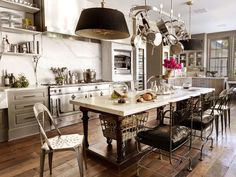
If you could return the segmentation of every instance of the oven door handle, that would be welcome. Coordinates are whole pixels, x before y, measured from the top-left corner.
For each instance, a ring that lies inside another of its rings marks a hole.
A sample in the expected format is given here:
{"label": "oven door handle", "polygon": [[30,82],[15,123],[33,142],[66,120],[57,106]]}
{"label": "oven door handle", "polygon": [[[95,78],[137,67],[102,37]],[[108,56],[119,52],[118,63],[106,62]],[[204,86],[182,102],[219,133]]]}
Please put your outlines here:
{"label": "oven door handle", "polygon": [[61,100],[59,97],[57,100],[58,104],[57,105],[57,111],[58,117],[68,115],[74,114],[80,112],[82,111],[76,111],[74,105],[73,106],[73,110],[68,112],[63,112],[61,109]]}

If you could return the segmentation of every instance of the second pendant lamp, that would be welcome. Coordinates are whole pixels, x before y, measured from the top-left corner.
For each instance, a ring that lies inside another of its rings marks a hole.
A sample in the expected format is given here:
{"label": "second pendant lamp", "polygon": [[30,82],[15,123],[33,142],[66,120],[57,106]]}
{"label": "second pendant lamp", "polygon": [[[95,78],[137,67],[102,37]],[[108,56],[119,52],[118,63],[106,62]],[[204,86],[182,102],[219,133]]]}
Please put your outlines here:
{"label": "second pendant lamp", "polygon": [[108,8],[104,8],[104,0],[101,3],[102,8],[92,8],[84,9],[81,14],[76,28],[75,33],[76,34],[80,36],[90,38],[102,40],[111,40],[128,38],[130,36],[129,32],[124,15],[123,13],[117,10]]}

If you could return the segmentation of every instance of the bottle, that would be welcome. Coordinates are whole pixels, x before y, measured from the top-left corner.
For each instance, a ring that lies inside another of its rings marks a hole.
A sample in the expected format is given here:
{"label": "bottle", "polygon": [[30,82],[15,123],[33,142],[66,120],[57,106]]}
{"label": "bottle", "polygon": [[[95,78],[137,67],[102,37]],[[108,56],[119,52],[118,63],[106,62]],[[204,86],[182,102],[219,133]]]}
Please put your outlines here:
{"label": "bottle", "polygon": [[155,92],[159,91],[158,90],[157,84],[155,80],[154,82],[152,91],[153,90]]}
{"label": "bottle", "polygon": [[13,73],[11,73],[9,79],[9,84],[12,85],[15,83],[15,75],[14,77]]}
{"label": "bottle", "polygon": [[2,44],[2,50],[3,52],[7,52],[7,42],[5,37],[3,37]]}
{"label": "bottle", "polygon": [[6,36],[6,45],[7,43],[6,49],[8,53],[10,50],[10,45],[7,34]]}
{"label": "bottle", "polygon": [[11,86],[10,85],[10,82],[9,77],[7,73],[7,71],[5,71],[4,81],[4,85],[7,87]]}

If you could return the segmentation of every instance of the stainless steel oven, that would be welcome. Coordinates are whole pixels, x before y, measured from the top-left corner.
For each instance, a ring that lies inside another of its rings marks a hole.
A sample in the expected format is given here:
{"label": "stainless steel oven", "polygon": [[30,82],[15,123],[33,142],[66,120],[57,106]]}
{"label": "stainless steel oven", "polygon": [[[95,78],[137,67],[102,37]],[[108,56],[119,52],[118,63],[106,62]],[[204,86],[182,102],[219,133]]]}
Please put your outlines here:
{"label": "stainless steel oven", "polygon": [[132,51],[128,50],[114,49],[114,70],[115,74],[131,74],[131,55]]}
{"label": "stainless steel oven", "polygon": [[[79,109],[79,107],[74,105],[70,104],[70,100],[78,99],[83,98],[88,98],[96,96],[101,96],[109,94],[110,88],[110,84],[99,84],[97,85],[94,84],[90,85],[75,85],[55,86],[49,87],[50,105],[50,111],[55,120],[59,127],[81,122],[82,114],[82,113]],[[98,117],[98,115],[97,114],[89,113],[90,117]]]}

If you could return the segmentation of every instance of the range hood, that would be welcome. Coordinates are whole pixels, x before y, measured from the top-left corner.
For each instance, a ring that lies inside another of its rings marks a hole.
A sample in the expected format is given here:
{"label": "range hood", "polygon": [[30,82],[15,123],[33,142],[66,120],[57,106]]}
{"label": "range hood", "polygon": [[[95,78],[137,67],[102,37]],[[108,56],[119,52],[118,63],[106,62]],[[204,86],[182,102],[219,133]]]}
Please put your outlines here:
{"label": "range hood", "polygon": [[183,44],[184,47],[184,50],[203,50],[203,41],[198,39],[189,39],[187,40],[183,40],[179,41]]}
{"label": "range hood", "polygon": [[35,17],[35,24],[39,29],[37,29],[43,32],[49,32],[75,36],[75,29],[79,18],[81,13],[84,8],[87,8],[93,5],[92,3],[85,0],[38,0],[34,2],[38,4],[36,5],[42,10],[36,14]]}

